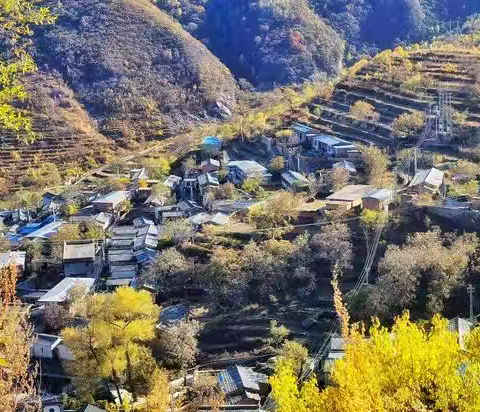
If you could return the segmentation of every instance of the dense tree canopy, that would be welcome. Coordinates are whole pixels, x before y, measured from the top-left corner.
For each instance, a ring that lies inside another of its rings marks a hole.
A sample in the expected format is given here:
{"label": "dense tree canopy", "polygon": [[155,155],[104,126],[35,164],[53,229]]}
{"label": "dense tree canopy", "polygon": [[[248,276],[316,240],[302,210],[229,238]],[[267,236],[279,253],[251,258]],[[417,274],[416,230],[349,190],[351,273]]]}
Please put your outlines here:
{"label": "dense tree canopy", "polygon": [[407,313],[397,319],[391,330],[383,327],[376,321],[369,330],[368,339],[363,330],[354,328],[348,337],[345,357],[336,361],[331,372],[332,385],[321,391],[317,388],[314,378],[298,386],[295,374],[293,361],[286,359],[279,363],[275,375],[270,379],[277,408],[280,412],[303,411],[316,412],[425,411],[429,410],[467,412],[477,410],[480,406],[479,384],[480,368],[478,353],[478,331],[473,331],[471,339],[467,341],[467,353],[461,350],[458,341],[458,337],[448,329],[447,321],[436,316],[427,324],[422,325],[412,323]]}

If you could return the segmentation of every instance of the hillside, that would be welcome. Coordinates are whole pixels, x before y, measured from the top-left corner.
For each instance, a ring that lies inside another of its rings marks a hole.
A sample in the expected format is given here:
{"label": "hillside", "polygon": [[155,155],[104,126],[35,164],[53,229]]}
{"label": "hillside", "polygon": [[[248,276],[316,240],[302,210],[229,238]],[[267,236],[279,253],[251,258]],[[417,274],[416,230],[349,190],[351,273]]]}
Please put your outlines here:
{"label": "hillside", "polygon": [[275,85],[282,85],[301,82],[311,78],[318,72],[333,75],[338,74],[342,66],[344,43],[335,31],[312,11],[306,0],[268,1],[239,0],[234,2],[222,0],[209,0],[204,7],[194,1],[182,0],[179,7],[172,6],[172,2],[159,1],[157,4],[183,23],[186,29],[192,31],[195,36],[203,41],[232,71],[239,78],[244,78],[260,89],[271,88]]}
{"label": "hillside", "polygon": [[[470,42],[465,42],[465,36],[455,40],[449,39],[447,43],[435,42],[430,45],[414,46],[406,50],[400,48],[393,51],[384,51],[371,60],[363,60],[351,68],[348,74],[339,82],[330,98],[316,98],[307,105],[307,109],[293,117],[329,134],[355,141],[374,143],[384,147],[392,148],[401,143],[394,121],[403,114],[422,113],[438,103],[440,90],[447,90],[452,93],[453,127],[453,142],[455,146],[464,145],[469,138],[476,135],[480,126],[480,110],[477,103],[479,97],[478,90],[480,56],[478,47]],[[368,103],[378,115],[378,119],[359,118],[351,109],[356,102]],[[466,149],[465,153],[472,153],[471,149]],[[413,137],[419,134],[411,133]]]}
{"label": "hillside", "polygon": [[98,121],[99,130],[108,136],[122,139],[139,141],[160,134],[164,131],[175,132],[184,128],[187,123],[204,119],[208,116],[218,116],[224,106],[226,112],[235,105],[235,83],[227,68],[220,63],[202,44],[193,38],[163,12],[146,0],[79,0],[67,0],[52,6],[59,17],[56,24],[40,31],[35,39],[35,58],[40,66],[51,71],[58,71],[91,116]]}
{"label": "hillside", "polygon": [[[27,146],[19,143],[14,132],[2,131],[0,142],[0,170],[3,176],[12,182],[25,177],[26,170],[33,167],[39,167],[46,162],[56,164],[60,172],[65,172],[69,168],[81,166],[92,166],[97,162],[104,162],[114,148],[113,142],[101,135],[96,128],[95,124],[81,105],[77,101],[73,92],[63,81],[60,77],[42,72],[38,72],[26,77],[25,82],[29,97],[25,107],[33,114],[33,128],[39,138],[32,144]],[[17,182],[13,187],[19,187]]]}

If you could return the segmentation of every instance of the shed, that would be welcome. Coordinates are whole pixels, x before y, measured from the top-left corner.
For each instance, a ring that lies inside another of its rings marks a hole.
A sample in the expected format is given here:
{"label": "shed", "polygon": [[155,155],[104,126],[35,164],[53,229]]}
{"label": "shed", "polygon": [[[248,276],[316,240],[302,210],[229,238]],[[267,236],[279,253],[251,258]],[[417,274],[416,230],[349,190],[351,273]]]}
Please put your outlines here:
{"label": "shed", "polygon": [[374,189],[366,194],[362,199],[362,208],[379,211],[384,211],[388,210],[388,205],[392,202],[393,198],[393,191],[389,189]]}
{"label": "shed", "polygon": [[224,394],[228,403],[253,404],[259,404],[262,395],[268,394],[268,383],[266,375],[255,373],[251,368],[247,368],[239,365],[233,365],[218,374],[218,380],[221,390]]}
{"label": "shed", "polygon": [[203,173],[197,177],[198,185],[200,192],[202,196],[206,193],[212,188],[218,187],[219,185],[219,181],[217,177],[210,173]]}
{"label": "shed", "polygon": [[42,296],[38,301],[40,303],[52,302],[59,303],[65,302],[67,298],[69,292],[72,288],[76,286],[80,286],[84,288],[87,293],[91,291],[95,282],[95,279],[89,278],[78,278],[70,277],[64,279]]}
{"label": "shed", "polygon": [[409,187],[415,188],[422,192],[428,192],[433,194],[438,192],[443,183],[444,176],[444,172],[440,170],[435,168],[425,170],[421,170],[417,172],[412,180],[409,185]]}
{"label": "shed", "polygon": [[170,189],[174,189],[177,185],[181,183],[182,179],[181,177],[175,175],[171,175],[164,181],[164,185],[170,188]]}
{"label": "shed", "polygon": [[281,174],[282,180],[282,187],[292,192],[296,192],[307,189],[309,183],[307,178],[301,174],[297,172],[293,171],[287,171]]}

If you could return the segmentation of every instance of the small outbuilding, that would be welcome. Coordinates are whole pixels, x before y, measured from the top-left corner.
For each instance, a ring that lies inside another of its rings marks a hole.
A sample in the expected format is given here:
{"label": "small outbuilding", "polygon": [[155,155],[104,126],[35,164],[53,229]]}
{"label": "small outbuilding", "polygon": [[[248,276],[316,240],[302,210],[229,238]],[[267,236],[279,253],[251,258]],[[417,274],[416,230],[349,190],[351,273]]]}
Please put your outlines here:
{"label": "small outbuilding", "polygon": [[388,205],[392,202],[393,198],[393,191],[389,189],[374,189],[365,195],[362,199],[362,208],[367,209],[378,211],[384,211],[388,210]]}
{"label": "small outbuilding", "polygon": [[282,187],[290,191],[295,192],[299,192],[308,189],[308,179],[301,174],[297,172],[293,171],[287,171],[281,174],[282,180]]}
{"label": "small outbuilding", "polygon": [[417,172],[412,180],[409,185],[409,187],[417,189],[420,193],[427,192],[433,194],[437,193],[440,189],[443,183],[444,177],[444,172],[440,170],[435,168],[425,170],[421,170]]}
{"label": "small outbuilding", "polygon": [[215,136],[209,136],[205,137],[202,143],[202,150],[204,153],[211,154],[215,154],[219,152],[222,148],[223,143],[221,139]]}
{"label": "small outbuilding", "polygon": [[336,192],[326,198],[326,203],[327,209],[350,209],[362,205],[362,198],[368,194],[373,188],[369,185],[348,185]]}

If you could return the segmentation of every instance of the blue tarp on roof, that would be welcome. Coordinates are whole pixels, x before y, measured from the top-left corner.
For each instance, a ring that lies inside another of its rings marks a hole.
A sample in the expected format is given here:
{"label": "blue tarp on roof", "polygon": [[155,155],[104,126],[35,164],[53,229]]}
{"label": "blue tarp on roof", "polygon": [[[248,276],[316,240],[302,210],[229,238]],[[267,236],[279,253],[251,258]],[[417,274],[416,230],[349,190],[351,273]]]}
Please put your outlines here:
{"label": "blue tarp on roof", "polygon": [[34,223],[30,223],[20,228],[18,231],[19,234],[24,236],[34,232],[54,221],[54,217],[55,216],[51,215],[39,222]]}

